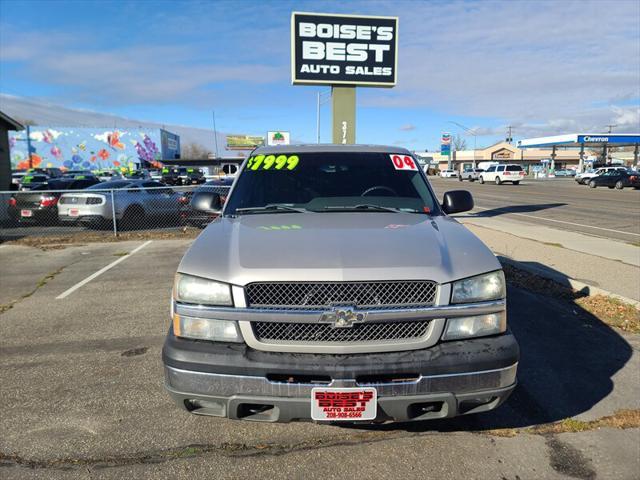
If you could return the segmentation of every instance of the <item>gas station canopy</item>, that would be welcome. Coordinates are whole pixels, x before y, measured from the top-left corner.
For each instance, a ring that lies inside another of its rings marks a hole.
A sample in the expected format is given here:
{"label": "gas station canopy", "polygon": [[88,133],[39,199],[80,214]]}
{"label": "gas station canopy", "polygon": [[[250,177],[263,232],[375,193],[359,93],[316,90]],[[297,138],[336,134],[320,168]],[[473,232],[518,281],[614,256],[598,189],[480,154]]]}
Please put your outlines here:
{"label": "gas station canopy", "polygon": [[635,146],[640,144],[640,133],[636,134],[598,134],[577,133],[573,134],[569,134],[553,136],[533,138],[518,141],[517,146],[521,148],[558,147],[594,147],[606,145],[612,145],[617,147],[630,146]]}
{"label": "gas station canopy", "polygon": [[551,170],[555,169],[556,148],[580,148],[580,161],[578,169],[581,173],[584,167],[585,147],[592,149],[598,147],[602,149],[602,160],[605,164],[608,158],[607,151],[609,147],[634,147],[634,164],[638,166],[640,155],[640,133],[630,134],[594,133],[577,133],[573,134],[569,134],[520,140],[516,145],[520,148],[531,148],[552,147],[551,160]]}

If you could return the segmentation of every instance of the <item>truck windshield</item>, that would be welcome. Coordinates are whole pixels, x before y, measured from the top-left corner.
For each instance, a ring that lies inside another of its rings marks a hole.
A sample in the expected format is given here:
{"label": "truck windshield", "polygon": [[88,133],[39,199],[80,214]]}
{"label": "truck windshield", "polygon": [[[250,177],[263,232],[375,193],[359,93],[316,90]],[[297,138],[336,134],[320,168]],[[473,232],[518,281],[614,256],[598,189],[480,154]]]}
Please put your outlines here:
{"label": "truck windshield", "polygon": [[279,213],[292,212],[291,208],[274,208],[274,206],[291,207],[317,212],[356,211],[383,212],[432,213],[438,210],[437,203],[413,158],[402,154],[395,155],[377,152],[321,152],[303,153],[287,152],[276,155],[255,155],[250,157],[237,180],[232,194],[227,202],[224,215],[232,215],[250,213]]}

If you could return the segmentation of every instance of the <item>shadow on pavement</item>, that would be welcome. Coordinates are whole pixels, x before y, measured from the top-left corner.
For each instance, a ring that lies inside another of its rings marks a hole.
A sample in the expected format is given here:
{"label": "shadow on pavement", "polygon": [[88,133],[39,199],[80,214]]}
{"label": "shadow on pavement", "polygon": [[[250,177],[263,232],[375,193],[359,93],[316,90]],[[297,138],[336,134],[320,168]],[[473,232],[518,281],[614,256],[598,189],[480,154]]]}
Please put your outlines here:
{"label": "shadow on pavement", "polygon": [[[508,324],[520,344],[521,356],[518,372],[518,386],[506,402],[495,411],[449,419],[400,424],[388,424],[370,428],[413,431],[477,431],[505,428],[519,428],[557,421],[586,412],[613,393],[614,387],[612,377],[631,359],[632,349],[628,342],[616,331],[576,304],[569,301],[545,296],[509,285],[508,292]],[[547,266],[534,264],[549,271]],[[574,297],[585,295],[577,292]],[[557,276],[563,275],[556,271]]]}
{"label": "shadow on pavement", "polygon": [[564,206],[568,205],[565,203],[549,203],[545,204],[518,205],[506,207],[502,207],[480,211],[468,217],[493,217],[510,213],[530,213]]}

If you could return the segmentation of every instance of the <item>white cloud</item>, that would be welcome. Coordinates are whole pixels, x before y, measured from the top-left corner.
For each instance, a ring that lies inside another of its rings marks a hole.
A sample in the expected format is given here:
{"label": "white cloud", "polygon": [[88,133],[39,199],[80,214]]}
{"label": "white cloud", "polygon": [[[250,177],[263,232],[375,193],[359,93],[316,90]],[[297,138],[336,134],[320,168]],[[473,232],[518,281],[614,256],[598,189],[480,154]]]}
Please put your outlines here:
{"label": "white cloud", "polygon": [[398,128],[402,131],[412,131],[416,129],[416,126],[412,124],[406,124]]}
{"label": "white cloud", "polygon": [[[608,122],[620,123],[620,131],[638,131],[637,107],[623,104],[640,99],[640,3],[633,1],[566,1],[559,2],[491,2],[411,3],[412,14],[400,18],[400,66],[398,86],[391,91],[373,90],[362,92],[363,106],[427,108],[450,114],[502,119],[507,123],[523,125],[523,130],[550,133],[564,129],[602,129]],[[607,19],[606,26],[601,22],[604,14]]]}

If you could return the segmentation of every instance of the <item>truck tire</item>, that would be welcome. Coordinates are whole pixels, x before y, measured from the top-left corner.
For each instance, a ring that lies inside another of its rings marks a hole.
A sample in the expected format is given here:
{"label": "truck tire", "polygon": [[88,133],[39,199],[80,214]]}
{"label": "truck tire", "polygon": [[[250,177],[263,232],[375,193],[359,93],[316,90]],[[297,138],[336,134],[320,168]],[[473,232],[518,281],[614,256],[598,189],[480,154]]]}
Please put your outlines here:
{"label": "truck tire", "polygon": [[501,185],[502,181],[501,181],[500,177],[496,176],[495,180],[495,184],[497,185]]}

